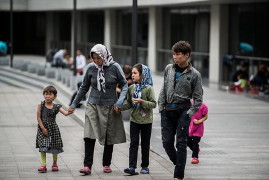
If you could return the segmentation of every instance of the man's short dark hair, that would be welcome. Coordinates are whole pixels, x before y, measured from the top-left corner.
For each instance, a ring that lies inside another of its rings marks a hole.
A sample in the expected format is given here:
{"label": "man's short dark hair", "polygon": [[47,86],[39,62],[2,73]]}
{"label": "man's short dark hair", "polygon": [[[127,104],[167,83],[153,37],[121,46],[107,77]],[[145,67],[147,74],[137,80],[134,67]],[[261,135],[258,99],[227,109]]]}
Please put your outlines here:
{"label": "man's short dark hair", "polygon": [[191,45],[186,41],[179,41],[172,46],[172,51],[176,53],[179,53],[180,52],[184,54],[184,55],[188,53],[190,54],[191,52]]}

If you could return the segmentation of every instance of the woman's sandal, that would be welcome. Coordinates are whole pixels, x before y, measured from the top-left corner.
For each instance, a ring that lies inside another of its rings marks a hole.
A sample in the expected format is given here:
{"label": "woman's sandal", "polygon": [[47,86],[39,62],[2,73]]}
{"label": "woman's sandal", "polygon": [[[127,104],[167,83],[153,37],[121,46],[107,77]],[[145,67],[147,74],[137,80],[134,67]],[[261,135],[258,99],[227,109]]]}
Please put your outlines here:
{"label": "woman's sandal", "polygon": [[91,173],[91,169],[90,168],[85,166],[84,168],[83,166],[82,170],[81,168],[79,172],[85,174],[86,175],[90,175]]}

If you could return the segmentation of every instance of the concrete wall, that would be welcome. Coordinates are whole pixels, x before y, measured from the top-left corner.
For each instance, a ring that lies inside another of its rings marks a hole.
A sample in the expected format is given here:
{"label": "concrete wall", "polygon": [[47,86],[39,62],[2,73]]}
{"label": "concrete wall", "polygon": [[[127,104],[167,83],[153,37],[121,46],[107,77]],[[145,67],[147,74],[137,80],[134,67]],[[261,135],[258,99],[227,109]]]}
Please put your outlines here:
{"label": "concrete wall", "polygon": [[[27,8],[27,4],[28,6],[27,0],[13,0],[13,10],[26,10]],[[0,0],[0,10],[10,10],[10,0]]]}
{"label": "concrete wall", "polygon": [[40,11],[44,10],[48,11],[59,10],[71,10],[73,7],[73,0],[28,0],[28,10],[30,11],[35,10]]}
{"label": "concrete wall", "polygon": [[[73,0],[13,0],[14,6],[14,10],[37,11],[43,11],[64,10],[71,10],[73,7]],[[268,0],[138,0],[138,6],[143,6],[147,7],[151,6],[184,5],[199,5],[208,4],[206,5],[213,4],[243,3],[252,2],[263,2]],[[77,0],[77,9],[97,9],[112,8],[131,7],[133,1],[131,0]],[[0,0],[0,10],[10,10],[10,0]]]}

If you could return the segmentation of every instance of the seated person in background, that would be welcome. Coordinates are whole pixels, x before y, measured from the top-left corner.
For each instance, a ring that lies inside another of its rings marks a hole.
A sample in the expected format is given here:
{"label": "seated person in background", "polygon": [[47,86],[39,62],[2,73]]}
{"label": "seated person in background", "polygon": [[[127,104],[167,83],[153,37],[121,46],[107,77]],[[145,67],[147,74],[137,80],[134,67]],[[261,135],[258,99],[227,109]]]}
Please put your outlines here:
{"label": "seated person in background", "polygon": [[249,69],[249,65],[248,63],[244,63],[238,71],[236,71],[232,78],[233,83],[234,82],[237,82],[238,80],[238,75],[241,75],[241,78],[247,80],[249,79],[249,72],[248,74]]}
{"label": "seated person in background", "polygon": [[249,72],[248,74],[249,69],[249,65],[248,63],[244,63],[239,70],[237,70],[234,74],[232,78],[233,83],[230,85],[229,89],[232,90],[237,90],[235,89],[240,90],[237,88],[235,88],[239,82],[238,83],[239,79],[237,78],[240,78],[240,81],[245,80],[244,82],[245,84],[244,88],[246,88],[246,85],[250,83],[248,82],[249,76]]}
{"label": "seated person in background", "polygon": [[267,91],[269,84],[269,73],[267,69],[267,66],[264,64],[260,64],[259,67],[257,74],[250,79],[250,84],[251,90],[262,92]]}
{"label": "seated person in background", "polygon": [[53,56],[53,60],[51,64],[52,67],[60,67],[65,68],[67,67],[67,63],[65,59],[65,57],[67,54],[67,49],[61,49]]}
{"label": "seated person in background", "polygon": [[245,90],[247,86],[247,80],[243,78],[242,79],[243,75],[239,74],[241,75],[238,75],[238,81],[236,82],[234,82],[234,89],[238,91],[240,91],[240,92]]}
{"label": "seated person in background", "polygon": [[65,61],[67,62],[67,65],[69,69],[72,69],[73,65],[73,60],[72,55],[71,57],[68,53],[65,57]]}

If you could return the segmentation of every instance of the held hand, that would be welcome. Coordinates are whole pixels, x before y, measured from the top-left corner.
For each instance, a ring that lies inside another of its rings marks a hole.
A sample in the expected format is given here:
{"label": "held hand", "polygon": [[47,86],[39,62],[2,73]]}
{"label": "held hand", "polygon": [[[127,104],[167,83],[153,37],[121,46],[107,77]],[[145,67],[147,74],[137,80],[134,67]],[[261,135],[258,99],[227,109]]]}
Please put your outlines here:
{"label": "held hand", "polygon": [[48,136],[48,132],[46,128],[44,128],[43,127],[42,132],[44,136]]}
{"label": "held hand", "polygon": [[114,107],[114,111],[117,113],[120,113],[121,111],[121,109],[117,107]]}
{"label": "held hand", "polygon": [[68,113],[71,114],[76,110],[73,108],[68,108]]}
{"label": "held hand", "polygon": [[135,104],[142,103],[143,101],[143,99],[139,98],[134,98],[132,99]]}
{"label": "held hand", "polygon": [[68,111],[68,115],[73,114],[75,112],[73,111]]}
{"label": "held hand", "polygon": [[116,86],[116,91],[117,93],[121,93],[121,89],[117,87]]}

